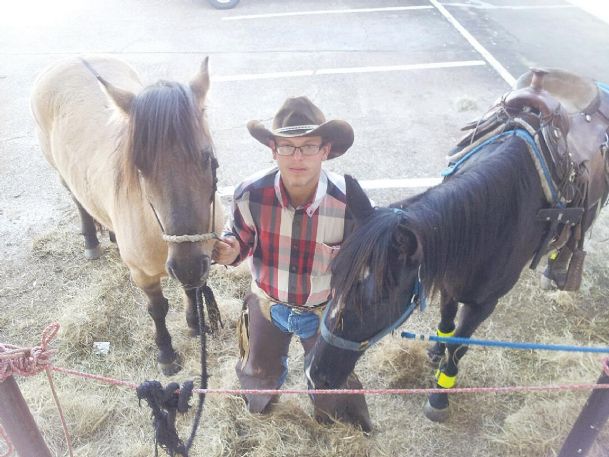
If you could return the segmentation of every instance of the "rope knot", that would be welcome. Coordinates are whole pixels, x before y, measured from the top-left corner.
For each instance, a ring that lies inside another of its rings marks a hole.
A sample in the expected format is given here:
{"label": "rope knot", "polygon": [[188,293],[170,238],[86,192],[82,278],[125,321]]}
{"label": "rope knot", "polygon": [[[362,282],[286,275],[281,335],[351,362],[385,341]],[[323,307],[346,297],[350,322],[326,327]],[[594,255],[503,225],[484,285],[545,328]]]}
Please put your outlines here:
{"label": "rope knot", "polygon": [[13,345],[0,343],[0,383],[15,374],[23,376],[31,376],[43,371],[50,365],[51,357],[55,351],[47,348],[59,331],[59,323],[51,323],[43,331],[40,345],[30,348],[22,348]]}

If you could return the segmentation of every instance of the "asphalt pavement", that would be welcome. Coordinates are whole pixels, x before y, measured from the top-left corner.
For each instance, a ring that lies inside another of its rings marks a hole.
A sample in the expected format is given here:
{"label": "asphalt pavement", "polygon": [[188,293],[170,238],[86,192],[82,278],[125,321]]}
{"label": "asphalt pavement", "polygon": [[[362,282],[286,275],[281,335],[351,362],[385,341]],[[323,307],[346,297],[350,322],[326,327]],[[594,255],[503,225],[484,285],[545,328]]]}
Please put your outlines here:
{"label": "asphalt pavement", "polygon": [[[62,57],[95,53],[114,54],[132,63],[146,84],[161,79],[187,81],[205,56],[210,55],[212,86],[209,97],[209,120],[220,164],[220,186],[230,187],[254,171],[273,165],[269,151],[250,137],[244,125],[252,118],[269,122],[287,96],[308,95],[329,117],[351,121],[356,133],[355,144],[345,156],[327,163],[329,169],[365,180],[388,180],[370,192],[375,201],[384,204],[422,189],[412,186],[411,178],[436,178],[445,164],[445,156],[460,136],[460,126],[480,115],[510,87],[510,82],[532,66],[558,67],[609,82],[609,60],[604,57],[609,43],[609,23],[564,0],[443,2],[418,0],[242,0],[234,10],[215,10],[204,0],[111,0],[100,2],[70,0],[26,0],[5,5],[0,21],[0,174],[3,178],[0,199],[0,236],[6,240],[2,248],[15,254],[24,250],[27,240],[44,231],[71,209],[71,201],[40,154],[29,110],[29,92],[35,78],[44,66]],[[387,188],[393,183],[405,187]]]}

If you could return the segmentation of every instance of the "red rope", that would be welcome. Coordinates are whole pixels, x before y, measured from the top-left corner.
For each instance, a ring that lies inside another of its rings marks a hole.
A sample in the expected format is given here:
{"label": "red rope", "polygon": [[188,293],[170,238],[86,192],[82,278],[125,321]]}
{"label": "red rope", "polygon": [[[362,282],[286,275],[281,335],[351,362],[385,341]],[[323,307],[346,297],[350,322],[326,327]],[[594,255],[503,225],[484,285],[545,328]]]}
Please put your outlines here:
{"label": "red rope", "polygon": [[8,344],[0,343],[0,382],[15,374],[23,376],[31,376],[37,374],[46,369],[50,364],[50,359],[55,351],[48,349],[48,346],[58,333],[59,327],[59,323],[52,323],[45,328],[42,335],[40,346],[36,346],[32,348],[22,348]]}
{"label": "red rope", "polygon": [[0,438],[6,445],[8,449],[5,453],[0,455],[0,457],[8,457],[12,455],[14,451],[14,446],[10,440],[1,424],[0,427]]}
{"label": "red rope", "polygon": [[[70,457],[73,456],[71,440],[61,405],[55,389],[51,373],[51,365],[50,360],[55,351],[47,348],[59,331],[59,323],[51,323],[43,330],[40,346],[36,346],[32,348],[22,348],[7,344],[0,343],[0,383],[7,379],[15,374],[23,376],[31,376],[46,370],[47,376],[53,397],[58,410]],[[12,446],[4,430],[0,428],[0,436],[5,437],[9,446],[9,451],[6,456],[10,455]]]}
{"label": "red rope", "polygon": [[[343,395],[402,395],[444,393],[500,393],[523,392],[562,391],[609,389],[609,384],[567,384],[565,385],[518,386],[490,387],[469,387],[445,389],[441,388],[390,389],[280,389],[221,389],[217,388],[201,389],[194,389],[193,392],[205,394],[221,394],[238,395],[242,394],[261,395],[288,394]],[[129,382],[54,366],[50,366],[52,370],[68,374],[74,376],[96,380],[104,383],[136,389],[138,384]],[[609,357],[603,361],[603,369],[609,372]]]}

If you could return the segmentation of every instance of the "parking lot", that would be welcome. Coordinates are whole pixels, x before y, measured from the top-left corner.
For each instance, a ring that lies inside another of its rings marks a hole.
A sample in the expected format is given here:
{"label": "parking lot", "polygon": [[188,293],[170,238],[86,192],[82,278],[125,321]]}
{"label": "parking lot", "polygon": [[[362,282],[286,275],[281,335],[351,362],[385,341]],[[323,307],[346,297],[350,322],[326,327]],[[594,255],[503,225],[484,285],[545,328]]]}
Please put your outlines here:
{"label": "parking lot", "polygon": [[[0,121],[2,125],[0,164],[3,180],[0,231],[5,239],[19,233],[35,234],[42,226],[56,221],[68,201],[39,152],[28,107],[29,90],[37,73],[47,64],[65,56],[96,53],[116,54],[131,63],[140,73],[145,84],[162,78],[186,81],[206,54],[211,58],[212,86],[209,102],[209,117],[220,163],[220,185],[229,188],[254,170],[272,165],[269,152],[250,137],[244,126],[249,119],[270,120],[286,96],[307,95],[331,117],[347,119],[354,127],[357,140],[347,155],[328,164],[329,169],[352,174],[362,180],[391,180],[371,184],[373,198],[383,203],[403,195],[416,178],[436,178],[463,124],[484,112],[508,88],[511,81],[532,66],[562,67],[600,80],[609,79],[609,60],[602,58],[609,42],[609,25],[566,1],[439,2],[384,0],[319,1],[243,0],[234,10],[215,10],[204,0],[79,2],[71,0],[48,2],[29,0],[14,5],[1,18],[0,49],[4,62],[0,72]],[[12,240],[3,248],[18,256],[21,246]]]}

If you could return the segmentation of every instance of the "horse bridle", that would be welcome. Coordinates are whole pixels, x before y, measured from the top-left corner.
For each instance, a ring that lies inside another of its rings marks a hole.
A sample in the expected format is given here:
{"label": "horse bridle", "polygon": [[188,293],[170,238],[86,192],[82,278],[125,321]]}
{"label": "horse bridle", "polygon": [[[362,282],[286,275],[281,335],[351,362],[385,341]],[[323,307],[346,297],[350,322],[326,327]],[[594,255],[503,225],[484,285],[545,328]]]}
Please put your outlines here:
{"label": "horse bridle", "polygon": [[211,218],[212,222],[211,227],[211,232],[199,234],[167,235],[157,212],[150,200],[146,197],[161,230],[163,240],[171,243],[198,242],[206,241],[214,239],[219,241],[220,237],[216,231],[215,222],[216,205],[217,181],[216,171],[219,166],[217,158],[210,153],[210,166],[212,167],[213,189],[211,196],[211,205],[212,211]]}
{"label": "horse bridle", "polygon": [[411,299],[403,313],[399,316],[397,320],[371,337],[364,341],[358,342],[345,339],[336,335],[329,330],[325,322],[331,303],[328,303],[321,318],[320,327],[321,336],[326,343],[337,348],[351,351],[362,352],[375,344],[385,336],[395,330],[409,318],[417,306],[422,312],[426,307],[426,298],[424,288],[420,278],[420,266],[418,275],[412,289]]}

